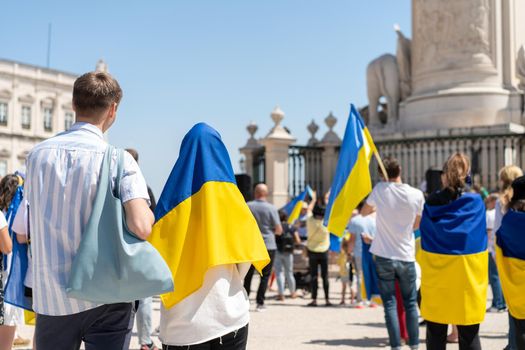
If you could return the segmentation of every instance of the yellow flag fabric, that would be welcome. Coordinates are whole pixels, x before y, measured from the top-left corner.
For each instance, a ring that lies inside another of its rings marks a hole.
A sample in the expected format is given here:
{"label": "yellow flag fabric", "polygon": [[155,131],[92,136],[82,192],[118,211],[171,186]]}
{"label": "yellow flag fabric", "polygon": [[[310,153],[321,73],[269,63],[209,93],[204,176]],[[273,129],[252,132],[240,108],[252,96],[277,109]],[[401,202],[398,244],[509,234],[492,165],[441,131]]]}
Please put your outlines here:
{"label": "yellow flag fabric", "polygon": [[269,263],[270,259],[257,224],[236,184],[228,154],[219,134],[214,129],[202,123],[193,127],[183,140],[179,157],[161,195],[155,212],[156,220],[149,242],[157,249],[167,263],[172,273],[175,287],[174,291],[161,296],[164,307],[170,308],[196,291],[202,286],[206,272],[214,266],[251,262],[259,272]]}
{"label": "yellow flag fabric", "polygon": [[525,224],[525,213],[512,210],[509,210],[502,219],[502,224],[496,234],[496,262],[505,300],[508,306],[510,314],[517,319],[525,319],[525,237],[523,228]]}

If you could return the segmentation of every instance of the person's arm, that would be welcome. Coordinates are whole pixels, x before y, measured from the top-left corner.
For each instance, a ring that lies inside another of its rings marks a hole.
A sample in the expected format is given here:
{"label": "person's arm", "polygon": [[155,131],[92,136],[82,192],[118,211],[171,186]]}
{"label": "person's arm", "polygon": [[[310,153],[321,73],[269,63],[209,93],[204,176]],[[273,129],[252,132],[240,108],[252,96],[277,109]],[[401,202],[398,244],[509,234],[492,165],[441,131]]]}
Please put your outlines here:
{"label": "person's arm", "polygon": [[152,227],[154,223],[154,216],[150,208],[148,189],[146,182],[138,165],[129,153],[124,152],[124,169],[122,178],[120,181],[120,199],[124,207],[126,218],[126,222],[128,229],[140,239],[147,239],[151,233]]}
{"label": "person's arm", "polygon": [[18,243],[21,244],[27,244],[28,242],[27,236],[23,234],[20,234],[16,233],[16,238]]}
{"label": "person's arm", "polygon": [[364,231],[361,235],[363,240],[366,244],[371,244],[373,240],[373,237],[369,234],[365,232]]}
{"label": "person's arm", "polygon": [[273,206],[270,212],[270,216],[272,221],[274,234],[277,236],[278,236],[282,235],[283,231],[283,228],[280,219],[279,214],[276,208],[274,207]]}
{"label": "person's arm", "polygon": [[421,220],[421,215],[417,215],[414,222],[413,229],[415,231],[419,229]]}
{"label": "person's arm", "polygon": [[126,223],[129,230],[139,238],[145,240],[148,238],[151,233],[152,227],[154,223],[154,216],[152,212],[149,207],[149,203],[145,199],[137,198],[138,199],[133,199],[124,203],[124,207],[126,216]]}
{"label": "person's arm", "polygon": [[297,230],[295,230],[294,233],[294,240],[296,244],[300,244],[301,243],[301,239],[299,235]]}
{"label": "person's arm", "polygon": [[0,252],[3,254],[7,254],[11,253],[12,249],[12,241],[10,235],[9,237],[8,227],[6,226],[1,229],[0,230]]}
{"label": "person's arm", "polygon": [[363,217],[367,216],[374,213],[375,211],[375,207],[372,206],[367,203],[363,206],[363,207],[360,213]]}
{"label": "person's arm", "polygon": [[356,235],[353,233],[349,233],[351,234],[348,246],[348,250],[347,252],[348,254],[352,254],[355,248],[356,239]]}
{"label": "person's arm", "polygon": [[425,199],[423,194],[421,191],[417,190],[418,191],[419,191],[418,205],[416,213],[416,217],[413,225],[413,229],[414,231],[419,229],[422,215],[425,202]]}
{"label": "person's arm", "polygon": [[312,197],[310,202],[307,208],[307,213],[310,214],[312,213],[315,206],[317,200],[317,196],[316,191],[312,191]]}
{"label": "person's arm", "polygon": [[19,244],[28,244],[28,226],[29,228],[28,221],[29,223],[28,212],[29,204],[25,199],[19,206],[15,216],[13,220],[12,229],[16,235],[16,239]]}

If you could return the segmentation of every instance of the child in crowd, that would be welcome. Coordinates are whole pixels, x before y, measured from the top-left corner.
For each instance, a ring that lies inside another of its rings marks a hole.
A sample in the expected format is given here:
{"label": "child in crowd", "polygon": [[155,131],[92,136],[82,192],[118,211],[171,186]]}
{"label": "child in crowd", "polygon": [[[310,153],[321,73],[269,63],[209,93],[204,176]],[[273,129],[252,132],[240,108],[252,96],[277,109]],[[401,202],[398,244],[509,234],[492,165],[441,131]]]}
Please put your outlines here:
{"label": "child in crowd", "polygon": [[355,287],[353,283],[353,266],[351,261],[351,257],[349,253],[350,241],[350,235],[345,235],[342,241],[341,248],[338,258],[339,272],[339,276],[341,280],[342,285],[341,300],[340,305],[345,305],[346,303],[345,299],[346,295],[347,286],[351,287],[350,288],[350,305],[354,305],[356,300],[356,291]]}

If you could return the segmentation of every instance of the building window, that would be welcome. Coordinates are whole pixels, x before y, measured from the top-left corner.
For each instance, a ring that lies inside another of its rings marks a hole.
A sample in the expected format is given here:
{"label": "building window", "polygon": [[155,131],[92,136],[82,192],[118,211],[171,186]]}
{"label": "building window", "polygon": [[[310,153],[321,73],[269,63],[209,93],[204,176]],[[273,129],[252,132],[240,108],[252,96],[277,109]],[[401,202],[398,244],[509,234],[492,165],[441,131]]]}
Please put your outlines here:
{"label": "building window", "polygon": [[4,177],[8,173],[7,160],[0,160],[0,177]]}
{"label": "building window", "polygon": [[29,106],[22,106],[21,121],[21,125],[23,129],[30,129],[31,127],[31,107]]}
{"label": "building window", "polygon": [[1,102],[0,103],[0,125],[6,126],[7,125],[8,111],[8,107],[7,103]]}
{"label": "building window", "polygon": [[53,115],[53,109],[47,107],[43,109],[44,119],[44,130],[47,131],[52,131]]}
{"label": "building window", "polygon": [[66,130],[70,129],[74,122],[74,116],[73,112],[66,112],[65,115],[65,130]]}

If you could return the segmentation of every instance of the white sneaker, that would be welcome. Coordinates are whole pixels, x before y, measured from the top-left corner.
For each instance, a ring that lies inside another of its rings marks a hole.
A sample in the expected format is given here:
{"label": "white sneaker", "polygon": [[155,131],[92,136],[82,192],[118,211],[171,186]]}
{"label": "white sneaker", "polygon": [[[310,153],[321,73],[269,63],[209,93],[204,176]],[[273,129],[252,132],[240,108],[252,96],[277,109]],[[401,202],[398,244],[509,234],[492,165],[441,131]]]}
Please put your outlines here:
{"label": "white sneaker", "polygon": [[267,309],[268,308],[264,305],[257,305],[256,308],[256,312],[265,312]]}

